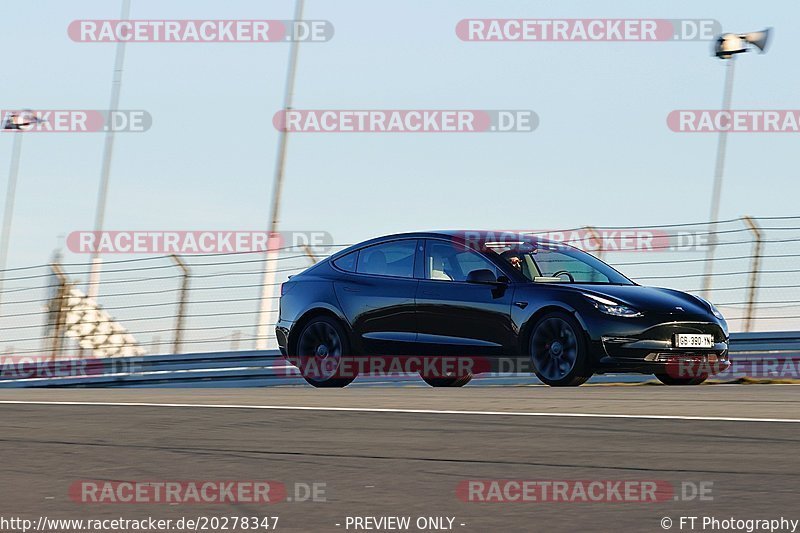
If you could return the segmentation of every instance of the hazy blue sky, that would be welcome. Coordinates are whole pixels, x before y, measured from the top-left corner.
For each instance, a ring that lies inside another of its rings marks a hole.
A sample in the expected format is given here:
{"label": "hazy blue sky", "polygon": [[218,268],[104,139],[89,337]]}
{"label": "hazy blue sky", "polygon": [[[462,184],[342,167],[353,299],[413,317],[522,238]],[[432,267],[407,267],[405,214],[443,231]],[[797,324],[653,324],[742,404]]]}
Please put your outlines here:
{"label": "hazy blue sky", "polygon": [[[331,42],[301,44],[294,107],[316,109],[533,109],[540,118],[539,128],[532,133],[484,134],[296,134],[290,135],[282,222],[283,230],[327,230],[341,244],[389,232],[430,228],[564,228],[587,224],[627,226],[707,221],[717,135],[674,133],[666,125],[667,114],[674,109],[712,109],[720,107],[724,70],[708,42],[462,42],[455,34],[456,23],[463,18],[620,18],[717,19],[726,31],[744,32],[774,26],[774,40],[767,55],[748,54],[738,59],[734,109],[797,109],[800,80],[793,37],[800,33],[800,8],[797,3],[749,4],[728,2],[535,2],[307,0],[305,18],[331,20],[336,32]],[[154,121],[149,132],[117,135],[106,219],[106,230],[267,229],[278,136],[271,119],[281,107],[289,45],[284,43],[130,43],[127,48],[120,108],[148,110]],[[48,1],[3,2],[3,70],[0,76],[0,109],[107,109],[115,43],[73,43],[66,30],[74,19],[118,19],[119,0]],[[39,134],[25,135],[8,267],[43,264],[71,231],[92,229],[103,145],[103,133]],[[730,135],[721,216],[796,214],[798,134],[736,134]],[[291,19],[293,0],[168,1],[132,0],[132,19]],[[0,136],[0,191],[5,191],[12,136]],[[87,260],[67,253],[66,262]]]}
{"label": "hazy blue sky", "polygon": [[[331,20],[337,31],[332,41],[301,46],[295,104],[297,108],[516,108],[536,110],[542,122],[536,132],[508,134],[301,134],[290,137],[283,228],[328,230],[338,242],[351,242],[388,231],[440,227],[550,228],[592,224],[634,225],[706,220],[717,135],[672,133],[665,122],[672,109],[719,107],[723,81],[722,63],[711,56],[709,42],[535,43],[480,43],[459,41],[454,24],[466,17],[587,18],[714,18],[732,32],[775,26],[775,42],[767,54],[742,57],[738,64],[734,108],[797,108],[798,71],[792,37],[800,32],[800,7],[790,2],[760,5],[726,2],[536,2],[418,1],[394,2],[307,0],[306,18]],[[288,44],[135,44],[128,45],[120,107],[149,110],[155,123],[149,132],[118,135],[108,202],[107,229],[261,229],[267,222],[277,138],[270,119],[281,106]],[[65,1],[3,2],[4,30],[0,39],[4,61],[0,90],[2,108],[107,108],[115,44],[76,43],[67,39],[66,26],[76,18],[118,18],[120,1]],[[28,134],[24,143],[10,260],[10,267],[42,262],[67,232],[92,228],[104,134]],[[797,134],[735,134],[730,139],[721,216],[793,214],[797,211]],[[292,18],[293,1],[132,1],[132,19]],[[11,137],[0,138],[0,185],[4,192]]]}

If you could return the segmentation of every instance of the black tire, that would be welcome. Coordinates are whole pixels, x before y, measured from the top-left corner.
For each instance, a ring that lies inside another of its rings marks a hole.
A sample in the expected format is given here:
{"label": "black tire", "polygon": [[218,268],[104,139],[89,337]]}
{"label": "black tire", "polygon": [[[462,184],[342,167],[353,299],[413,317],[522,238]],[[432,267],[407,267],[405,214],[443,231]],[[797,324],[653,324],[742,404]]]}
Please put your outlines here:
{"label": "black tire", "polygon": [[670,386],[675,386],[698,385],[704,382],[708,379],[708,376],[702,376],[683,378],[674,377],[668,374],[655,374],[655,376],[662,384]]}
{"label": "black tire", "polygon": [[473,374],[466,374],[462,376],[433,377],[427,376],[421,374],[421,378],[429,385],[432,387],[461,387],[469,383],[472,380]]}
{"label": "black tire", "polygon": [[300,370],[303,377],[310,385],[320,388],[341,388],[350,384],[358,376],[355,367],[346,363],[350,355],[350,346],[346,332],[338,320],[327,316],[320,316],[312,319],[304,327],[298,337],[295,363]]}
{"label": "black tire", "polygon": [[593,374],[589,361],[588,347],[584,330],[572,316],[563,312],[551,312],[540,318],[532,329],[529,337],[528,348],[534,373],[545,384],[555,387],[579,386],[587,381]]}

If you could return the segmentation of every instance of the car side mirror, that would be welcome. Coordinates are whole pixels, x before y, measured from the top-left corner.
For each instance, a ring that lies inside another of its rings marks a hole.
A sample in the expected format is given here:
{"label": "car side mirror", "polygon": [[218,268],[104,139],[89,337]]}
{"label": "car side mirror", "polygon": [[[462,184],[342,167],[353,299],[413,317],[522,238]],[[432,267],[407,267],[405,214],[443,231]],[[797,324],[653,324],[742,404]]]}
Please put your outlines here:
{"label": "car side mirror", "polygon": [[498,280],[493,271],[488,269],[478,269],[472,271],[467,274],[466,281],[469,283],[494,284],[498,283]]}

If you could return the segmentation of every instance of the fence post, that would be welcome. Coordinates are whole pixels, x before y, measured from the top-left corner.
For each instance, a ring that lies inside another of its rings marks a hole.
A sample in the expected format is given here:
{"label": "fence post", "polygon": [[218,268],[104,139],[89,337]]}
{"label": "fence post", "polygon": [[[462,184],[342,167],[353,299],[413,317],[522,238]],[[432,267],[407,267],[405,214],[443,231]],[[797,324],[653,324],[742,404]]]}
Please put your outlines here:
{"label": "fence post", "polygon": [[315,254],[310,246],[306,244],[307,245],[303,245],[303,248],[306,255],[310,261],[312,265],[316,264],[319,260]]}
{"label": "fence post", "polygon": [[241,334],[240,330],[235,330],[231,335],[231,342],[230,351],[234,352],[238,351]]}
{"label": "fence post", "polygon": [[69,296],[69,283],[59,263],[60,257],[56,256],[50,265],[51,273],[48,284],[50,289],[51,296],[48,301],[48,322],[46,326],[45,341],[48,345],[44,350],[50,354],[50,359],[54,361],[59,358],[63,350],[65,322],[65,301]]}
{"label": "fence post", "polygon": [[601,237],[599,233],[595,227],[591,226],[585,226],[584,228],[590,235],[593,241],[595,241],[597,245],[597,249],[594,255],[599,259],[603,260],[602,259],[604,255],[604,251]]}
{"label": "fence post", "polygon": [[173,254],[169,256],[182,271],[182,278],[178,306],[174,335],[173,350],[175,354],[180,353],[184,327],[185,311],[188,293],[189,279],[190,274],[187,264],[178,256]]}
{"label": "fence post", "polygon": [[[598,259],[602,260],[604,255],[604,251],[603,246],[602,239],[596,228],[592,226],[585,226],[584,229],[590,234],[592,239],[597,243],[597,249],[595,255]],[[597,272],[593,270],[592,274],[591,281],[597,281]]]}
{"label": "fence post", "polygon": [[755,220],[749,216],[743,216],[742,219],[753,234],[754,238],[751,256],[752,257],[747,298],[747,305],[743,331],[750,332],[755,312],[755,303],[762,252],[763,236],[761,230]]}

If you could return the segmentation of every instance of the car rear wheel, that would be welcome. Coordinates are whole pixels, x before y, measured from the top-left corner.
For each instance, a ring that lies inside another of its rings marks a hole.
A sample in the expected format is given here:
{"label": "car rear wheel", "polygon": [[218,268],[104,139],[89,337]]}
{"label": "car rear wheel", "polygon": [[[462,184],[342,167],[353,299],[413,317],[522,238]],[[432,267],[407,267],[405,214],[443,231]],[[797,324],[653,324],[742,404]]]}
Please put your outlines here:
{"label": "car rear wheel", "polygon": [[655,376],[659,381],[665,385],[675,386],[684,385],[698,385],[702,383],[706,380],[708,376],[703,376],[680,378],[672,376],[668,374],[655,374]]}
{"label": "car rear wheel", "polygon": [[346,364],[346,359],[349,355],[349,345],[346,333],[337,320],[326,316],[321,316],[312,319],[303,329],[298,337],[296,363],[305,380],[310,384],[316,387],[344,387],[351,383],[356,377],[355,367]]}
{"label": "car rear wheel", "polygon": [[472,374],[466,374],[462,376],[450,376],[436,377],[426,376],[421,374],[422,379],[429,385],[432,387],[462,387],[472,380]]}
{"label": "car rear wheel", "polygon": [[544,383],[550,386],[578,386],[584,383],[591,377],[592,373],[589,367],[587,345],[583,330],[574,318],[565,313],[555,312],[543,316],[535,325],[530,336],[529,350],[534,371],[537,377]]}

